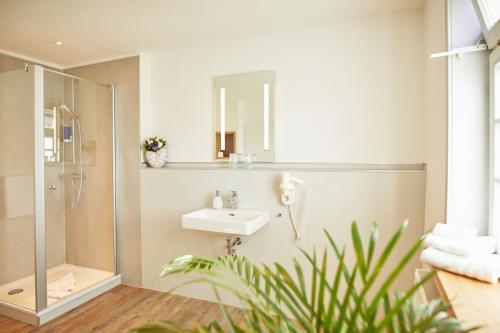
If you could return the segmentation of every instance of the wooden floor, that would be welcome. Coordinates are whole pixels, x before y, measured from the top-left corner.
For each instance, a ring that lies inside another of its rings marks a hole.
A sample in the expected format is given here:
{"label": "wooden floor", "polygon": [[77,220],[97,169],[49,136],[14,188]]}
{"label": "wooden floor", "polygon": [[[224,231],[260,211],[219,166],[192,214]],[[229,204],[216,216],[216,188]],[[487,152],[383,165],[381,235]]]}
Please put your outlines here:
{"label": "wooden floor", "polygon": [[[34,327],[0,315],[0,332],[4,333],[11,332],[21,333],[36,332],[64,333],[103,332],[107,333],[122,332],[127,332],[131,329],[149,323],[164,320],[172,320],[186,324],[195,321],[205,323],[215,320],[222,321],[222,315],[218,304],[162,293],[155,291],[121,285],[113,289],[54,320],[40,327]],[[228,308],[230,312],[236,316],[241,316],[241,311],[235,308]],[[241,317],[234,317],[238,320]]]}

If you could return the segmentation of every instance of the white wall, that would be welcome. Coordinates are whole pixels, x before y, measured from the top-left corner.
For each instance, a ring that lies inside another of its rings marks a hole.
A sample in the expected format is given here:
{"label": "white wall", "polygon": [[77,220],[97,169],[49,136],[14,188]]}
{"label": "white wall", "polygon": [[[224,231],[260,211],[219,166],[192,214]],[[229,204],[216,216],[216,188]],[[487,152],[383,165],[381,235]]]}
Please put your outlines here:
{"label": "white wall", "polygon": [[[449,133],[448,200],[447,219],[448,223],[476,226],[481,234],[486,234],[488,226],[488,190],[489,132],[488,125],[489,105],[488,101],[489,83],[489,52],[480,52],[466,55],[462,58],[456,57],[450,57],[449,108]],[[481,28],[470,0],[449,0],[449,48],[454,48],[474,45],[481,36]]]}
{"label": "white wall", "polygon": [[264,70],[276,70],[276,137],[277,161],[316,162],[411,163],[424,161],[423,127],[424,117],[423,79],[424,75],[423,44],[423,12],[419,10],[366,19],[342,22],[328,26],[268,35],[193,49],[167,49],[160,46],[147,50],[151,60],[151,109],[142,115],[143,136],[152,134],[165,136],[168,141],[170,161],[211,161],[213,157],[212,147],[213,115],[213,78],[222,75]]}
{"label": "white wall", "polygon": [[[175,278],[157,279],[163,265],[175,257],[188,254],[212,257],[224,255],[224,236],[212,233],[181,229],[181,215],[210,205],[215,190],[220,189],[225,196],[230,190],[238,190],[240,207],[268,209],[271,213],[271,220],[269,224],[252,236],[243,238],[243,243],[237,251],[256,263],[267,263],[278,262],[288,268],[292,267],[291,257],[298,257],[305,268],[307,265],[298,247],[311,251],[314,245],[320,251],[327,244],[322,229],[327,229],[340,246],[347,245],[349,266],[354,263],[351,249],[350,234],[350,221],[357,220],[364,238],[368,235],[373,221],[377,222],[380,228],[380,251],[389,238],[406,218],[410,219],[410,225],[394,254],[390,258],[388,266],[393,267],[402,255],[423,233],[425,186],[425,171],[378,172],[360,171],[356,172],[342,171],[321,172],[315,171],[294,172],[295,175],[311,183],[311,194],[308,213],[304,215],[309,217],[298,224],[302,232],[302,240],[295,242],[292,228],[287,216],[286,208],[280,204],[279,185],[281,171],[247,170],[195,170],[191,169],[179,170],[167,169],[141,169],[142,268],[143,272],[142,281],[145,288],[167,291],[181,281]],[[175,291],[186,296],[213,300],[212,290],[205,285],[195,285]],[[414,258],[397,284],[401,291],[413,284],[413,269],[419,265],[418,258]],[[300,197],[306,195],[302,187],[297,190]],[[302,214],[299,210],[295,210],[296,217]],[[280,213],[284,214],[281,218],[276,215]]]}
{"label": "white wall", "polygon": [[[424,128],[424,74],[423,10],[400,13],[279,34],[273,34],[193,49],[170,49],[154,48],[147,52],[151,61],[150,84],[151,109],[142,114],[142,136],[161,135],[167,138],[170,161],[198,162],[213,160],[213,78],[217,76],[273,69],[276,73],[275,101],[277,162],[421,163],[425,161]],[[349,243],[349,224],[354,219],[359,221],[365,235],[374,219],[380,223],[382,243],[407,216],[413,220],[399,253],[424,233],[425,172],[339,172],[320,172],[306,171],[296,174],[312,183],[312,204],[305,236],[301,242],[295,244],[290,224],[286,219],[273,217],[279,212],[285,213],[277,195],[279,171],[210,170],[178,169],[174,168],[141,170],[142,279],[144,287],[165,291],[179,280],[155,281],[162,265],[174,257],[190,253],[211,256],[223,255],[223,237],[211,234],[181,229],[181,214],[209,205],[215,190],[239,190],[241,206],[268,209],[272,212],[272,222],[256,235],[245,240],[240,252],[256,262],[278,261],[288,267],[292,255],[298,255],[298,245],[307,248],[324,244],[322,228],[327,228],[340,243]],[[210,299],[211,292],[201,287],[191,287],[180,291],[183,295]],[[416,258],[400,282],[400,288],[413,282],[412,269],[419,264]]]}

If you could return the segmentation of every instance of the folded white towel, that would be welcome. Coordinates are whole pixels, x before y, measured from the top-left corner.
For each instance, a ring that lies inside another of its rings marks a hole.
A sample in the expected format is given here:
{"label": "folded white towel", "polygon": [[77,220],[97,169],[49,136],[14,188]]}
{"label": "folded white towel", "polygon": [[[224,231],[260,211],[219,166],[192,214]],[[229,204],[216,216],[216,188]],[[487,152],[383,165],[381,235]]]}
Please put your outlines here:
{"label": "folded white towel", "polygon": [[73,273],[69,272],[63,276],[59,279],[47,285],[47,297],[55,299],[61,299],[71,294],[76,284],[75,277]]}
{"label": "folded white towel", "polygon": [[481,255],[469,257],[465,257],[451,254],[431,248],[426,248],[421,254],[420,260],[426,264],[452,272],[494,284],[497,283],[500,276],[500,255],[493,254],[485,255]]}
{"label": "folded white towel", "polygon": [[49,298],[56,299],[60,299],[64,298],[68,296],[73,292],[69,291],[59,291],[49,290],[47,291],[47,295]]}
{"label": "folded white towel", "polygon": [[437,223],[434,227],[432,233],[439,236],[450,238],[465,239],[469,239],[474,237],[478,234],[476,228],[468,226],[456,225]]}
{"label": "folded white towel", "polygon": [[484,236],[476,237],[469,239],[462,239],[443,237],[431,233],[425,236],[424,243],[424,247],[429,247],[453,254],[464,256],[468,256],[482,254],[492,254],[496,252],[496,240],[494,237]]}

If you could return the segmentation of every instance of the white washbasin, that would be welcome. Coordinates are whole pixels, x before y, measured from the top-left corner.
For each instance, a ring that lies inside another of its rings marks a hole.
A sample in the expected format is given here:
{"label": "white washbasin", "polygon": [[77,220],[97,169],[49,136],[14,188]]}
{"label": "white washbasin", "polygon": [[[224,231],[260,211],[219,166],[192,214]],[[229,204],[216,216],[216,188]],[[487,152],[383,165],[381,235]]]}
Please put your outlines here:
{"label": "white washbasin", "polygon": [[200,230],[227,234],[250,235],[254,233],[268,223],[270,218],[270,214],[269,211],[254,209],[238,209],[234,210],[230,209],[226,209],[216,210],[212,208],[205,208],[193,212],[182,215],[182,228],[189,229]]}

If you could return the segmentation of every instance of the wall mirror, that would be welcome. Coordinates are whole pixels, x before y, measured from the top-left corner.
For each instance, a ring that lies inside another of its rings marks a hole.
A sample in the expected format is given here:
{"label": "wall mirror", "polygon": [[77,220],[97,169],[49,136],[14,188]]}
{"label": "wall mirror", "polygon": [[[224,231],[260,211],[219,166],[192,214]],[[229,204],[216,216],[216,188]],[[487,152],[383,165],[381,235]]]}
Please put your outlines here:
{"label": "wall mirror", "polygon": [[216,160],[228,159],[231,153],[254,154],[256,162],[271,162],[275,160],[274,123],[274,95],[275,73],[271,70],[262,72],[248,73],[216,77],[214,86],[215,100],[215,131],[214,135],[215,145],[214,155]]}

